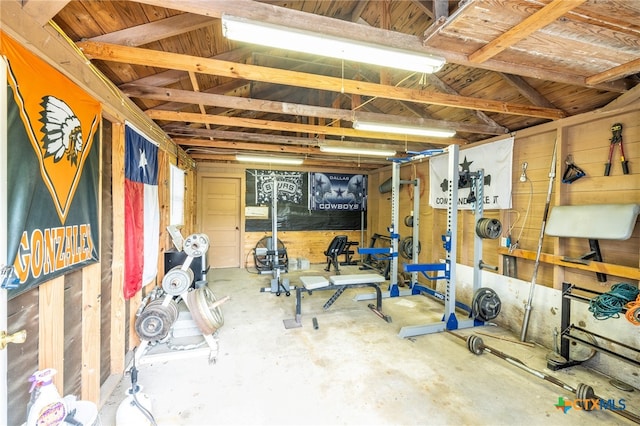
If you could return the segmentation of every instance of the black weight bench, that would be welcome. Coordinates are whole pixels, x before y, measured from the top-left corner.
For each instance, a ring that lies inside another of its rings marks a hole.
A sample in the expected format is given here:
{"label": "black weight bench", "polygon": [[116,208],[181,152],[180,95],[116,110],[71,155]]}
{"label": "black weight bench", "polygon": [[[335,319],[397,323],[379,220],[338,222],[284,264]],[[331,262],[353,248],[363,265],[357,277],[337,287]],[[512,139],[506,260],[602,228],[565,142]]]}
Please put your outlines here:
{"label": "black weight bench", "polygon": [[[355,253],[354,250],[350,250],[351,247],[359,244],[357,242],[349,241],[347,236],[343,235],[339,235],[334,237],[324,254],[327,258],[327,264],[325,271],[330,272],[332,264],[338,276],[340,273],[339,265],[353,265],[357,263],[352,261],[352,255]],[[344,262],[339,262],[338,257],[342,255],[346,256]]]}

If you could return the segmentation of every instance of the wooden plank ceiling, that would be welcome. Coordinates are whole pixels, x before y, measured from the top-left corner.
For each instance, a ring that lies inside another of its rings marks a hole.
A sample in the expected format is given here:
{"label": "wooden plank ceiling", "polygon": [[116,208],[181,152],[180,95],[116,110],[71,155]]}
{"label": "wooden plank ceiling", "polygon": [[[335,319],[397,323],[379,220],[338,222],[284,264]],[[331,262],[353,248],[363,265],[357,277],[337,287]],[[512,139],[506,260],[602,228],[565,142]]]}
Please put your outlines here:
{"label": "wooden plank ceiling", "polygon": [[[27,1],[28,13],[44,24],[51,19],[85,54],[95,66],[197,161],[234,162],[236,153],[286,154],[305,157],[307,165],[370,169],[387,165],[389,160],[321,153],[318,146],[324,143],[341,143],[357,147],[392,147],[400,152],[471,143],[579,113],[637,101],[640,94],[640,1],[612,0],[472,0],[459,2],[408,0],[355,1],[145,0],[137,1],[52,1],[39,8],[40,2]],[[222,37],[220,17],[223,13],[391,46],[433,53],[445,57],[448,63],[436,74],[420,74],[233,42]],[[366,132],[352,129],[352,121],[363,118],[456,130],[454,138],[442,139]]]}

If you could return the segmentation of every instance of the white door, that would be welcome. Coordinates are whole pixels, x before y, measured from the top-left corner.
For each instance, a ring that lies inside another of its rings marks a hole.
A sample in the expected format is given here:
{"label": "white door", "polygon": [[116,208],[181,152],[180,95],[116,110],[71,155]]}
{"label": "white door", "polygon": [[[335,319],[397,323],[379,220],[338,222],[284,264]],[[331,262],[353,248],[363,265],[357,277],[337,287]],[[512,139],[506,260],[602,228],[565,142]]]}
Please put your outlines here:
{"label": "white door", "polygon": [[[7,175],[6,158],[7,160],[7,116],[6,112],[7,98],[7,86],[6,63],[3,57],[0,60],[0,107],[0,149],[0,267],[4,266],[7,258]],[[7,401],[7,350],[0,350],[0,424],[8,424]],[[0,332],[7,332],[7,291],[0,288]]]}

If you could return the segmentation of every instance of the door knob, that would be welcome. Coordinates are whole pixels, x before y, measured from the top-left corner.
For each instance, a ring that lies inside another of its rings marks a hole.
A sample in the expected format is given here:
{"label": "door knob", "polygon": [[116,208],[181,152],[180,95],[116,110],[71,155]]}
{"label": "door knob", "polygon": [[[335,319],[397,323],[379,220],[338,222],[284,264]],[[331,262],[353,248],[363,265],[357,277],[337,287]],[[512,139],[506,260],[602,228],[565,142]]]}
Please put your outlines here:
{"label": "door knob", "polygon": [[20,344],[25,342],[27,335],[26,330],[21,330],[17,332],[9,335],[4,331],[0,331],[0,350],[3,350],[9,343],[13,343]]}

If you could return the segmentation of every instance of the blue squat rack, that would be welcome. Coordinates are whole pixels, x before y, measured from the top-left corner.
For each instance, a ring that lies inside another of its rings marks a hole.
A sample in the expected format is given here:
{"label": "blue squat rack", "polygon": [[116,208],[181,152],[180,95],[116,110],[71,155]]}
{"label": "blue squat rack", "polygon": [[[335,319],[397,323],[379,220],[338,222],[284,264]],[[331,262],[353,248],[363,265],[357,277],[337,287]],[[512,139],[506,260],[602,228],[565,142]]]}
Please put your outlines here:
{"label": "blue squat rack", "polygon": [[[392,209],[391,216],[392,222],[389,228],[391,243],[389,248],[358,248],[359,253],[375,256],[379,260],[389,260],[391,265],[389,291],[383,293],[383,297],[393,297],[426,294],[444,301],[444,313],[441,321],[429,324],[402,327],[398,335],[404,338],[450,330],[484,325],[484,321],[476,319],[470,307],[456,300],[455,292],[457,248],[456,243],[458,206],[459,164],[459,145],[451,145],[444,149],[422,151],[408,158],[393,159],[392,176]],[[420,180],[404,181],[400,180],[400,166],[405,163],[417,161],[445,153],[448,154],[447,205],[447,229],[442,239],[446,255],[443,263],[418,263],[419,245],[419,224]],[[398,270],[398,247],[399,235],[397,231],[399,223],[399,190],[401,184],[412,184],[414,189],[413,206],[413,225],[412,230],[413,246],[411,263],[403,265],[403,271],[411,274],[411,282],[408,290],[400,290],[397,282]],[[473,203],[477,223],[482,218],[484,191],[484,171],[480,170],[476,172],[469,172],[466,177],[471,179],[471,186],[476,197]],[[481,287],[481,267],[486,267],[481,260],[482,250],[482,239],[476,232],[474,243],[474,265],[473,294]],[[442,293],[420,284],[418,280],[418,273],[431,281],[446,280],[446,291]],[[457,320],[456,307],[468,313],[468,319]],[[373,295],[358,295],[356,300],[370,299]]]}

